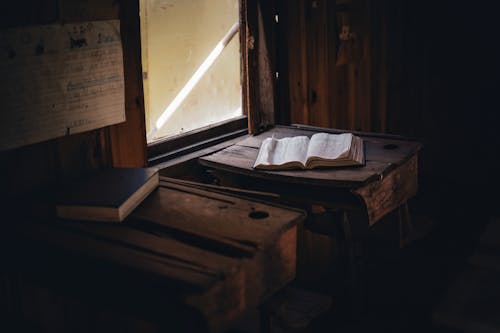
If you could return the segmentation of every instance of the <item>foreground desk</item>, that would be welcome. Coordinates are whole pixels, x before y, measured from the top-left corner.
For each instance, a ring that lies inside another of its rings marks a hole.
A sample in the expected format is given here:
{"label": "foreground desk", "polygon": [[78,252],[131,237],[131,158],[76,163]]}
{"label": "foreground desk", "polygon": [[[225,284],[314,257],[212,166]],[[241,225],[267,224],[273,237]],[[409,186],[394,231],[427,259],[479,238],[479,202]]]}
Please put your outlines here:
{"label": "foreground desk", "polygon": [[[394,136],[372,133],[355,133],[363,139],[365,146],[366,165],[362,167],[351,167],[304,170],[273,171],[257,170],[252,167],[257,156],[261,142],[266,138],[273,136],[277,138],[301,135],[310,136],[317,132],[342,133],[338,130],[295,125],[296,126],[278,126],[255,136],[248,136],[235,144],[217,152],[200,158],[199,163],[212,170],[222,185],[237,186],[257,190],[273,192],[279,195],[281,202],[301,207],[311,212],[318,206],[337,213],[339,223],[331,223],[330,229],[340,226],[344,235],[352,278],[357,280],[355,257],[360,257],[358,240],[363,240],[371,227],[389,213],[398,209],[400,213],[400,240],[403,247],[411,238],[407,201],[417,193],[418,183],[418,153],[421,147],[419,143]],[[313,222],[308,221],[309,227],[314,228]]]}
{"label": "foreground desk", "polygon": [[[266,298],[287,284],[295,275],[297,224],[305,218],[303,212],[265,204],[176,184],[163,179],[157,189],[121,224],[96,223],[51,219],[20,224],[16,231],[19,237],[10,247],[13,270],[25,281],[35,282],[20,284],[19,298],[23,314],[48,331],[54,332],[119,330],[124,327],[133,332],[131,317],[147,324],[135,328],[139,331],[152,332],[204,331],[215,332],[224,331],[248,309],[259,306]],[[79,306],[77,313],[71,313],[72,299],[88,307]],[[30,285],[44,286],[54,294],[49,295]],[[113,318],[105,323],[101,320],[103,316]],[[54,323],[47,318],[59,318]]]}

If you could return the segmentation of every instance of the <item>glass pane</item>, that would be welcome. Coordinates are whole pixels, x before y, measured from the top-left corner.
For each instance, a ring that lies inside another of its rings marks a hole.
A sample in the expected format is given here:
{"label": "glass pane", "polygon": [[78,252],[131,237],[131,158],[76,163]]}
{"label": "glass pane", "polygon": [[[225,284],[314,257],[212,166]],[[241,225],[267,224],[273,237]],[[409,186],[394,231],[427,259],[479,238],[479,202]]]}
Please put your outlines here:
{"label": "glass pane", "polygon": [[146,113],[146,127],[149,143],[159,138],[178,134],[225,120],[241,115],[240,49],[239,44],[239,15],[238,0],[140,0],[143,79]]}

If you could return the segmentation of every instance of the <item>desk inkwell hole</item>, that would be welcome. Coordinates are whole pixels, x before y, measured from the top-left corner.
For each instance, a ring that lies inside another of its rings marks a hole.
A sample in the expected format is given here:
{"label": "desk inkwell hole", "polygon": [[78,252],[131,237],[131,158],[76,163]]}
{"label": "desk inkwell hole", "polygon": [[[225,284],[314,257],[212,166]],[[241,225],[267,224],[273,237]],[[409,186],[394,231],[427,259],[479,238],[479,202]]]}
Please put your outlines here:
{"label": "desk inkwell hole", "polygon": [[393,150],[398,148],[399,146],[396,144],[385,144],[383,147],[383,149],[389,150]]}
{"label": "desk inkwell hole", "polygon": [[253,219],[263,219],[269,217],[269,213],[264,211],[260,211],[256,210],[258,211],[253,211],[248,214],[249,217]]}

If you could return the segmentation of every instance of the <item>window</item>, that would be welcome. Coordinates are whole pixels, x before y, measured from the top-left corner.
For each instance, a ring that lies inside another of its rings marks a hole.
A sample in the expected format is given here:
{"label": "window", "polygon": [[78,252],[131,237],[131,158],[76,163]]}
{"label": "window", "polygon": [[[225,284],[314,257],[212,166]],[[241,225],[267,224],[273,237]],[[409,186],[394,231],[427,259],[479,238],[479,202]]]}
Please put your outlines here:
{"label": "window", "polygon": [[241,119],[243,114],[242,105],[240,38],[239,0],[140,0],[141,41],[144,97],[146,116],[146,128],[148,144],[171,138],[233,119]]}

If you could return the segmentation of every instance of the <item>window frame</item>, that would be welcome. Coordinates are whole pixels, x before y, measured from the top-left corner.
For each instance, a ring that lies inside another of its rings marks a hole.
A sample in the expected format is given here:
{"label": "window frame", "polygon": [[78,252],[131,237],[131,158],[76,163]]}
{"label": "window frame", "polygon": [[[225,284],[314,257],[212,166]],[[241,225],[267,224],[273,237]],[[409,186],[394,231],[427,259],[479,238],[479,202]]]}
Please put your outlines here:
{"label": "window frame", "polygon": [[247,91],[248,73],[246,63],[248,58],[247,37],[246,39],[247,24],[246,17],[247,0],[239,0],[239,19],[240,67],[242,115],[240,116],[189,131],[188,132],[166,137],[146,144],[147,159],[148,165],[154,165],[177,157],[181,155],[190,153],[238,136],[248,133],[248,106],[246,93]]}
{"label": "window frame", "polygon": [[186,154],[223,142],[248,133],[248,122],[246,114],[238,117],[184,133],[158,140],[147,145],[147,159],[148,165],[155,165]]}
{"label": "window frame", "polygon": [[239,18],[240,26],[239,30],[240,54],[240,67],[242,106],[242,116],[211,125],[150,143],[145,142],[147,159],[147,164],[152,166],[233,138],[247,134],[257,134],[273,125],[276,111],[276,65],[273,47],[274,30],[275,2],[270,3],[266,0],[239,0]]}

